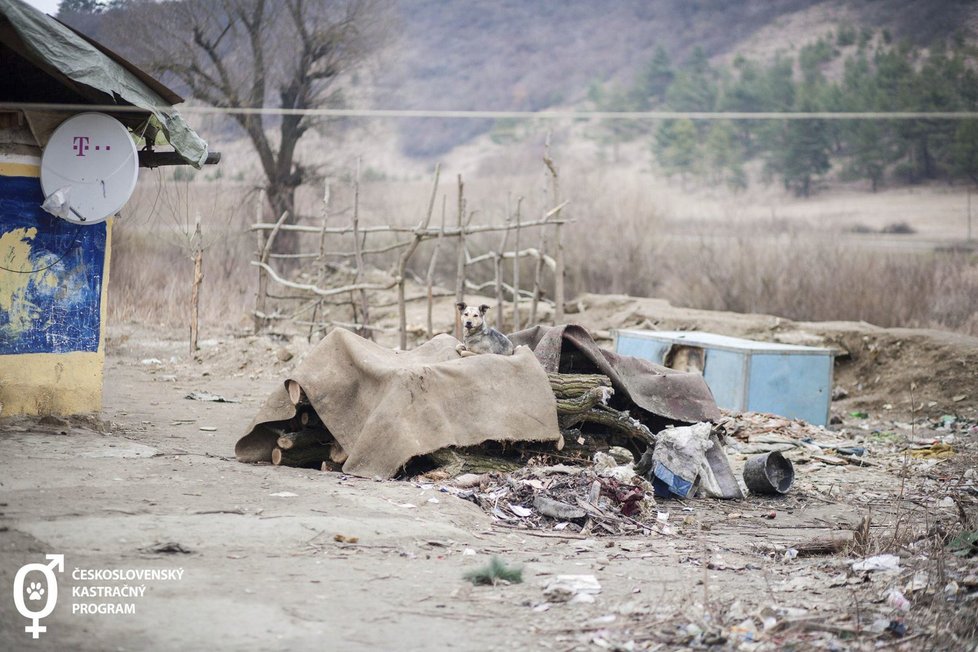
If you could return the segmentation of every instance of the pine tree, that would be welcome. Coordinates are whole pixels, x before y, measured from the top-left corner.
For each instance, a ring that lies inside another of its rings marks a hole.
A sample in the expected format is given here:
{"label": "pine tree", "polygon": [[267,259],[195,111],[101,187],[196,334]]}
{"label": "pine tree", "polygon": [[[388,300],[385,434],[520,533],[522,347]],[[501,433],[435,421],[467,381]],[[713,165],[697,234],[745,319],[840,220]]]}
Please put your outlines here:
{"label": "pine tree", "polygon": [[636,81],[637,94],[644,98],[647,103],[651,100],[653,104],[660,104],[664,101],[669,87],[673,82],[675,75],[669,55],[662,46],[658,46],[653,57],[640,72]]}
{"label": "pine tree", "polygon": [[954,139],[950,154],[952,169],[956,176],[965,177],[974,183],[978,183],[978,120],[963,120],[958,124],[954,134]]}
{"label": "pine tree", "polygon": [[[784,121],[780,131],[780,146],[772,151],[767,162],[769,171],[779,175],[786,188],[793,190],[797,195],[804,197],[810,196],[815,182],[831,168],[830,156],[831,138],[825,119],[795,119]],[[796,111],[807,112],[817,111],[818,107],[814,97],[803,92],[800,96]]]}
{"label": "pine tree", "polygon": [[[867,179],[875,193],[883,180],[887,167],[893,160],[895,153],[892,124],[886,120],[870,119],[848,121],[842,126],[843,152],[848,155],[844,170],[846,175],[854,179]],[[875,76],[863,51],[846,60],[843,80],[839,91],[841,98],[839,108],[850,111],[876,111],[881,105]]]}
{"label": "pine tree", "polygon": [[707,170],[711,182],[715,184],[723,183],[733,188],[742,189],[746,183],[746,176],[743,169],[741,152],[737,142],[735,129],[729,121],[715,121],[709,127],[703,147]]}
{"label": "pine tree", "polygon": [[87,14],[97,14],[102,12],[105,8],[104,4],[99,0],[62,0],[58,7],[58,14],[70,13]]}
{"label": "pine tree", "polygon": [[666,103],[670,109],[680,111],[711,111],[715,108],[719,94],[718,75],[712,68],[702,48],[697,47],[691,58],[680,70],[666,92]]}
{"label": "pine tree", "polygon": [[699,146],[699,139],[696,127],[691,120],[687,119],[664,121],[656,132],[656,158],[663,169],[668,175],[679,174],[684,186],[688,175],[696,170],[696,165],[700,157]]}

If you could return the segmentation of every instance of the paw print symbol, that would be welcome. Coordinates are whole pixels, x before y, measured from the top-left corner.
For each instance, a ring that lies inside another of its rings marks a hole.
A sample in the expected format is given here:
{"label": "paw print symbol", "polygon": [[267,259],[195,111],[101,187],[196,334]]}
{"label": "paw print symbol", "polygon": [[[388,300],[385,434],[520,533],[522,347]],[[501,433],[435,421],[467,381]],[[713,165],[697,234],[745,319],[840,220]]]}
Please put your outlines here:
{"label": "paw print symbol", "polygon": [[29,599],[33,601],[41,599],[45,592],[45,590],[39,582],[31,582],[25,590],[29,595]]}

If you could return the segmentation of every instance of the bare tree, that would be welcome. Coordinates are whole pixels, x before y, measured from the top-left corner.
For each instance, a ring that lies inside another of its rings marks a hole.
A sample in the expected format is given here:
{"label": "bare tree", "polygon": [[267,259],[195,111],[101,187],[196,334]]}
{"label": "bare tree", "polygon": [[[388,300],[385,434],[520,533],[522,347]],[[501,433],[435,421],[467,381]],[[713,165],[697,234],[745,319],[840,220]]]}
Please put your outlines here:
{"label": "bare tree", "polygon": [[[196,98],[215,107],[305,109],[335,106],[341,101],[342,79],[365,62],[381,41],[389,16],[387,0],[337,0],[329,2],[298,0],[179,0],[141,3],[126,11],[110,12],[118,23],[112,30],[138,60],[165,79],[176,79]],[[231,114],[247,135],[257,154],[267,185],[267,196],[273,217],[288,213],[290,222],[295,220],[295,190],[310,178],[310,169],[297,160],[296,149],[301,138],[316,124],[316,117],[290,114],[276,115],[254,112]],[[294,248],[294,239],[280,239],[281,249]],[[128,31],[128,38],[118,30]]]}

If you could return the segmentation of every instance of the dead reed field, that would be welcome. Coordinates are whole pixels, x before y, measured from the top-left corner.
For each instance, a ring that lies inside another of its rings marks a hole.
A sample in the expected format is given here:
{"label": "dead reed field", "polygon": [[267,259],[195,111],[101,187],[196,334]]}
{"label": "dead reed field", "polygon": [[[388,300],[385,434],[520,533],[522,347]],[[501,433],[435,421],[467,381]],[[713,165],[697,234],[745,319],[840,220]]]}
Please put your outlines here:
{"label": "dead reed field", "polygon": [[[560,194],[571,203],[562,215],[575,221],[564,230],[568,298],[580,292],[615,293],[666,298],[676,306],[772,314],[795,320],[860,320],[884,327],[932,327],[978,336],[978,249],[967,243],[966,191],[946,186],[890,190],[873,194],[850,189],[826,191],[801,201],[773,186],[737,194],[714,188],[685,188],[641,172],[622,174],[569,167],[561,171]],[[256,219],[257,194],[249,183],[197,176],[193,181],[174,180],[171,172],[145,174],[124,217],[115,223],[109,300],[110,320],[187,327],[192,269],[188,239],[198,214],[202,220],[205,244],[201,318],[203,331],[250,325],[258,273],[252,265],[257,238],[247,229]],[[523,221],[538,219],[551,205],[542,164],[538,173],[465,177],[466,208],[476,223],[501,224],[519,208]],[[395,180],[368,175],[361,182],[361,218],[364,224],[414,225],[424,216],[431,179]],[[331,180],[330,225],[348,225],[352,210],[351,174]],[[444,168],[432,225],[456,220],[456,174]],[[303,187],[299,195],[299,209],[308,224],[322,224],[322,187]],[[447,241],[436,269],[436,283],[452,289],[455,275],[455,244]],[[411,261],[416,278],[424,278],[433,244],[426,241]],[[470,252],[475,255],[496,247],[497,234],[470,240]],[[396,254],[371,259],[380,269],[391,269]],[[538,246],[540,233],[528,228],[523,246]],[[318,249],[318,235],[302,244],[307,252]],[[476,273],[491,277],[492,262]],[[531,278],[530,261],[520,277]]]}

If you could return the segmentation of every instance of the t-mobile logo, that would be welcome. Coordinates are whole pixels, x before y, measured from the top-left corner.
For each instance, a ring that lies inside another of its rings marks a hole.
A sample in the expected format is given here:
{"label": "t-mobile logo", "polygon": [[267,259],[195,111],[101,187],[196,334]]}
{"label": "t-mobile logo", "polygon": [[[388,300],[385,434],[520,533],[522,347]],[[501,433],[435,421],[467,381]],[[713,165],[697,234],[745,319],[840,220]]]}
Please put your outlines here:
{"label": "t-mobile logo", "polygon": [[[91,149],[90,142],[90,138],[85,136],[77,136],[73,138],[73,144],[72,149],[76,152],[76,156],[81,157],[86,156],[86,152]],[[94,147],[96,151],[102,150],[104,146],[96,145]],[[111,146],[106,144],[103,149],[106,151],[111,151]]]}
{"label": "t-mobile logo", "polygon": [[87,150],[90,149],[89,145],[90,137],[80,136],[73,137],[73,145],[72,149],[75,151],[77,156],[84,157]]}

